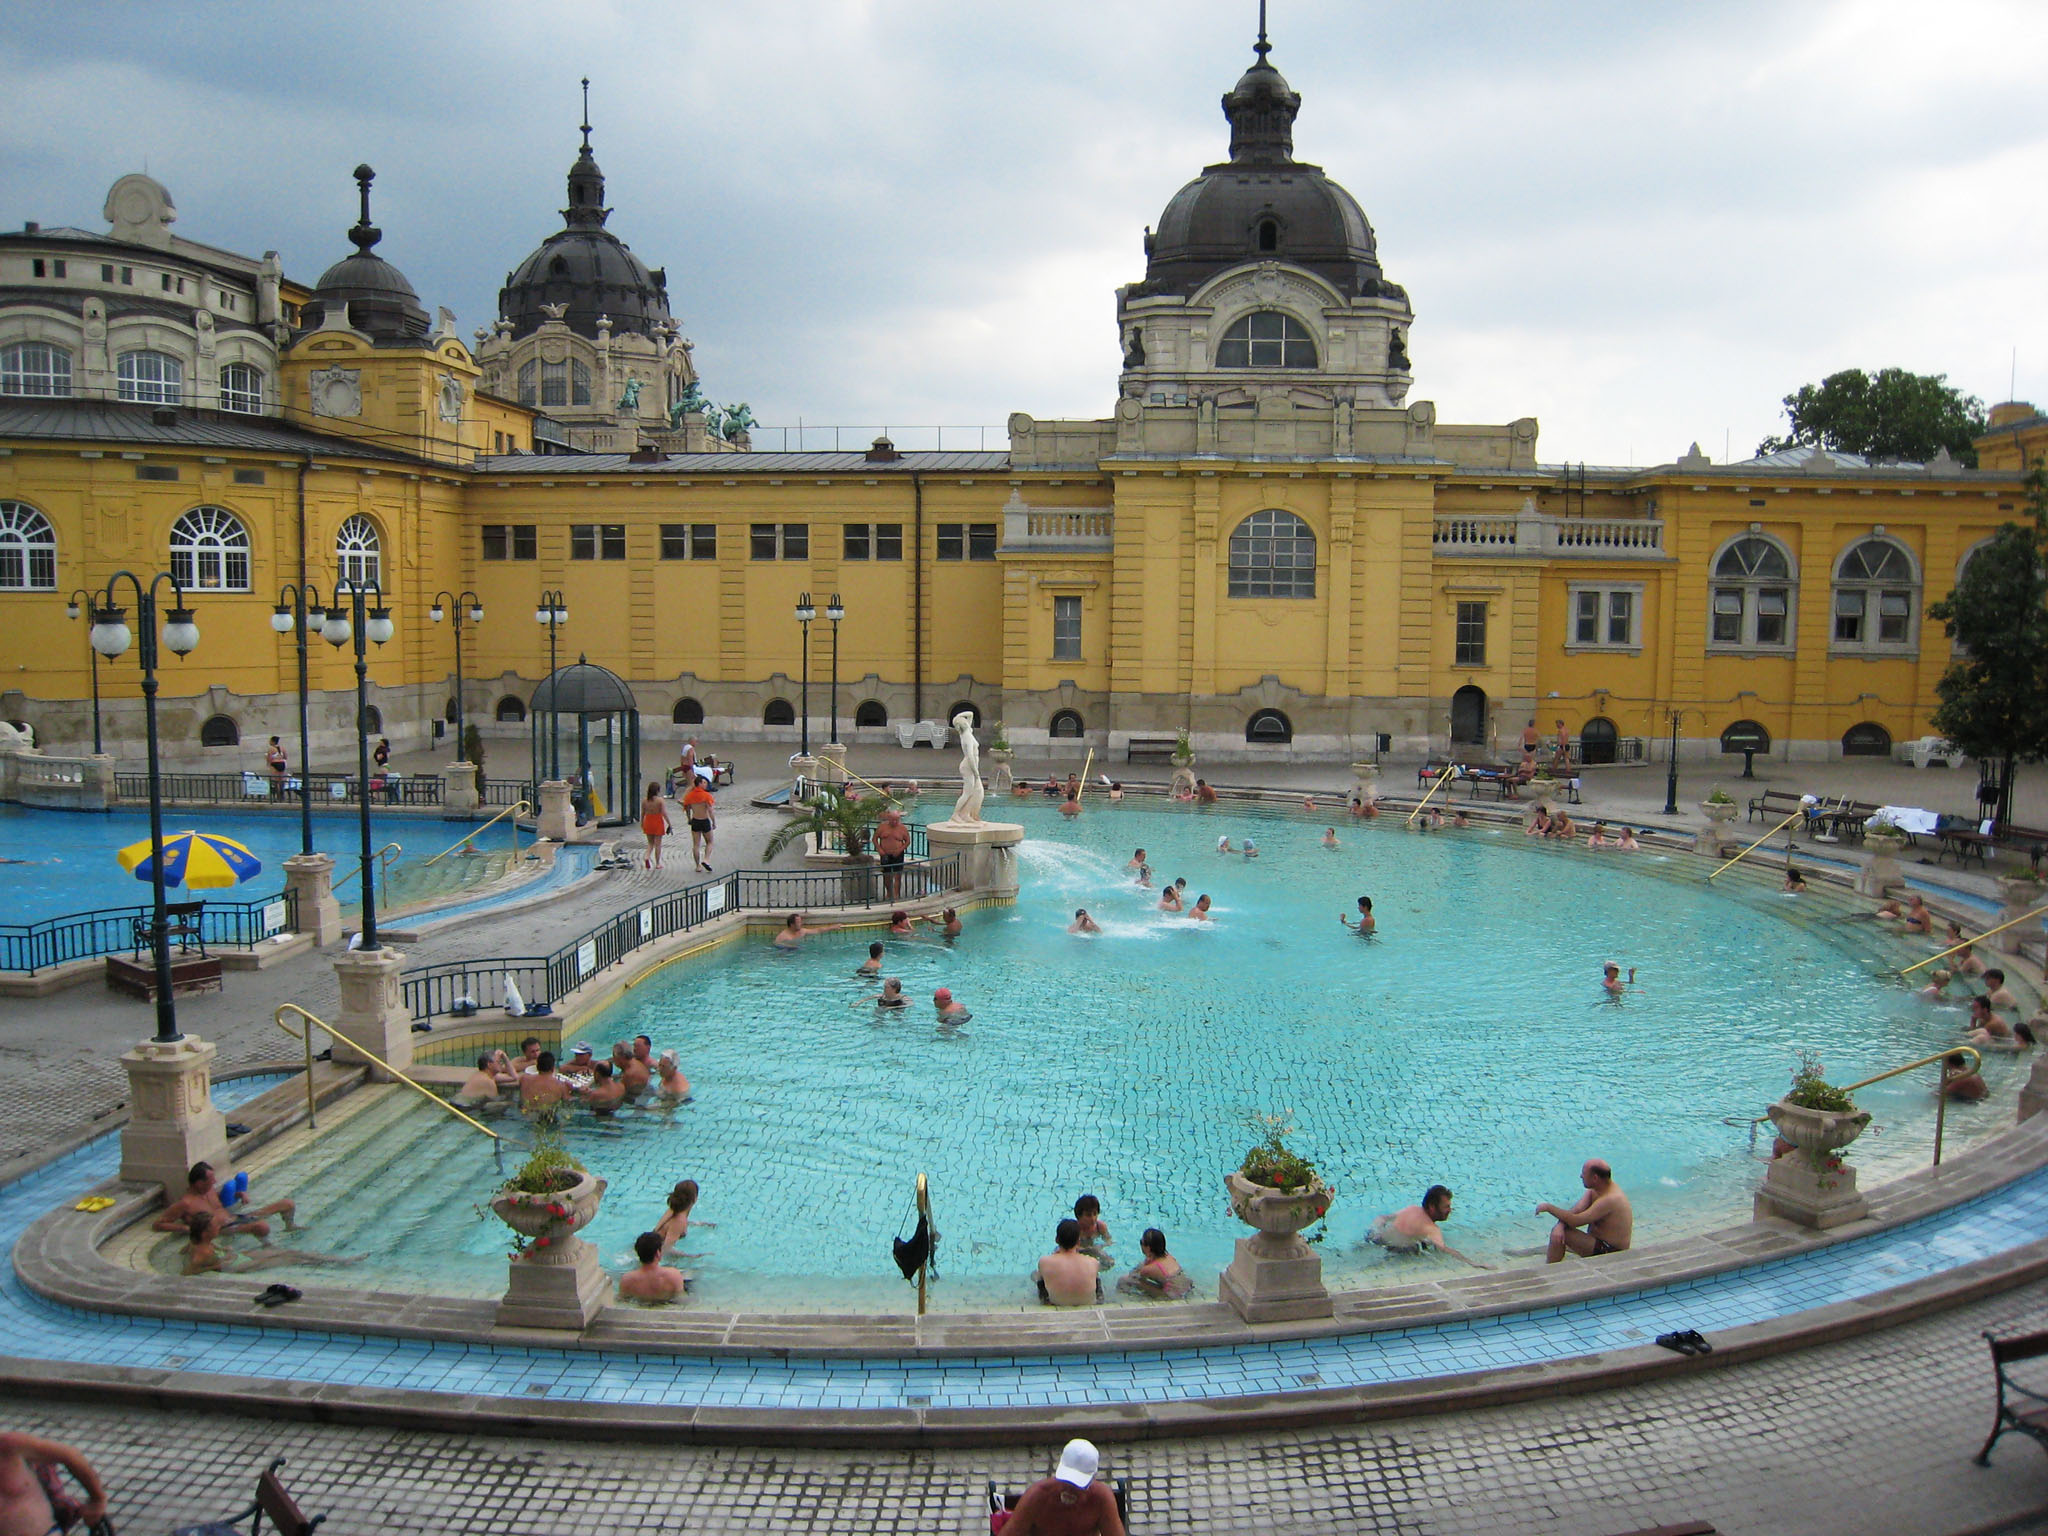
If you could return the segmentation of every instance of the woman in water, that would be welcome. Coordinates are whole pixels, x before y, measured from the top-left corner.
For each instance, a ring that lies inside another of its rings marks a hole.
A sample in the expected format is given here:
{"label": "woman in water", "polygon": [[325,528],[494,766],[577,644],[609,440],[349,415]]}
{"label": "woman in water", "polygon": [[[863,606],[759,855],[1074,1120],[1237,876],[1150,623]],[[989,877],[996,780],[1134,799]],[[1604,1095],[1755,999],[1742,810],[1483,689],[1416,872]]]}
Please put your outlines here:
{"label": "woman in water", "polygon": [[892,936],[909,937],[914,934],[914,926],[907,912],[902,910],[894,910],[890,918],[889,931]]}
{"label": "woman in water", "polygon": [[[652,1230],[661,1239],[661,1252],[664,1258],[687,1233],[692,1223],[692,1212],[699,1197],[699,1187],[695,1180],[684,1179],[675,1184],[667,1200],[667,1210]],[[699,1219],[697,1225],[708,1228],[713,1227],[716,1223]]]}
{"label": "woman in water", "polygon": [[1146,1229],[1139,1240],[1144,1260],[1118,1281],[1118,1290],[1127,1294],[1151,1295],[1172,1299],[1183,1299],[1192,1291],[1192,1283],[1174,1257],[1169,1253],[1163,1232],[1156,1227]]}
{"label": "woman in water", "polygon": [[647,851],[643,859],[643,869],[661,869],[661,852],[663,839],[670,829],[665,800],[660,784],[649,782],[641,809],[641,826],[646,839]]}
{"label": "woman in water", "polygon": [[884,980],[880,993],[855,999],[856,1003],[867,1002],[882,1010],[899,1010],[907,1006],[907,998],[903,995],[901,978],[891,977]]}

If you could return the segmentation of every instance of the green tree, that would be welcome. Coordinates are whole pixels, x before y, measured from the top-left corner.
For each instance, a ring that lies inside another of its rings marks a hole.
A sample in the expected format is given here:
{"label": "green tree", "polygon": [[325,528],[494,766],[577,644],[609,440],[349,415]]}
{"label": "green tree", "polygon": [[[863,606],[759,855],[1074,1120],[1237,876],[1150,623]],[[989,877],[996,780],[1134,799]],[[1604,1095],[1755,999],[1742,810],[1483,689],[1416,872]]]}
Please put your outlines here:
{"label": "green tree", "polygon": [[850,861],[865,861],[872,827],[890,802],[879,797],[855,801],[833,787],[820,785],[813,802],[774,831],[764,848],[762,858],[768,862],[808,834],[824,842],[837,842],[845,851]]}
{"label": "green tree", "polygon": [[1937,684],[1938,704],[1931,718],[1936,730],[1980,763],[2000,763],[1998,818],[2009,819],[2014,763],[2048,760],[2048,473],[2037,467],[2027,479],[2031,525],[2008,521],[1970,560],[1950,596],[1928,607],[1929,616],[1940,621],[1959,652]]}
{"label": "green tree", "polygon": [[1791,429],[1787,435],[1764,438],[1758,453],[1769,454],[1797,445],[1810,445],[1882,459],[1929,461],[1944,447],[1957,462],[1974,467],[1977,461],[1972,439],[1988,430],[1983,402],[1948,385],[1945,375],[1920,375],[1889,367],[1872,376],[1857,368],[1827,376],[1818,385],[1806,384],[1782,400]]}

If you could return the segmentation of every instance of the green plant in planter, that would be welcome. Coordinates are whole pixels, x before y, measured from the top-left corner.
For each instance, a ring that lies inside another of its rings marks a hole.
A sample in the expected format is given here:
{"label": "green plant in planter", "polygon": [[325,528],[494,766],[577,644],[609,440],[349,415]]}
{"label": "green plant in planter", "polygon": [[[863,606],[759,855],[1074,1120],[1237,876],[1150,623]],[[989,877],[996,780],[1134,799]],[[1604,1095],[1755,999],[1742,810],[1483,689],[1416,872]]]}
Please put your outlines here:
{"label": "green plant in planter", "polygon": [[1734,798],[1717,785],[1706,797],[1706,803],[1731,805],[1735,804]]}
{"label": "green plant in planter", "polygon": [[1173,755],[1176,760],[1189,761],[1194,757],[1190,731],[1185,726],[1177,731]]}
{"label": "green plant in planter", "polygon": [[1252,1183],[1291,1193],[1309,1187],[1319,1180],[1313,1162],[1284,1144],[1295,1128],[1292,1116],[1254,1114],[1247,1117],[1247,1124],[1254,1130],[1262,1133],[1261,1139],[1246,1154],[1239,1170],[1243,1177]]}
{"label": "green plant in planter", "polygon": [[1800,1107],[1830,1113],[1854,1113],[1856,1106],[1843,1090],[1828,1083],[1823,1076],[1824,1064],[1810,1053],[1802,1052],[1784,1102]]}
{"label": "green plant in planter", "polygon": [[526,1160],[507,1180],[502,1188],[514,1192],[538,1195],[561,1193],[573,1187],[587,1171],[566,1149],[558,1108],[550,1106],[535,1113],[533,1146]]}
{"label": "green plant in planter", "polygon": [[1007,738],[1005,726],[1001,720],[994,725],[988,744],[989,749],[993,752],[1010,752],[1011,748]]}

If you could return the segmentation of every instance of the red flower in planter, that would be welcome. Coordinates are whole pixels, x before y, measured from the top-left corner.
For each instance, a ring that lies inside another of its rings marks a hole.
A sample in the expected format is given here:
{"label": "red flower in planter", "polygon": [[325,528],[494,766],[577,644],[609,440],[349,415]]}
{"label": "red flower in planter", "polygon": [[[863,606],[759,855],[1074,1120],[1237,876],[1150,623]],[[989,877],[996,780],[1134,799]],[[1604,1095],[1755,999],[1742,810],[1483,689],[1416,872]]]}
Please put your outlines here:
{"label": "red flower in planter", "polygon": [[534,1246],[539,1247],[544,1247],[549,1246],[551,1239],[545,1235],[534,1239]]}
{"label": "red flower in planter", "polygon": [[550,1203],[546,1208],[547,1214],[557,1219],[562,1219],[567,1217],[569,1213],[567,1207],[559,1203]]}

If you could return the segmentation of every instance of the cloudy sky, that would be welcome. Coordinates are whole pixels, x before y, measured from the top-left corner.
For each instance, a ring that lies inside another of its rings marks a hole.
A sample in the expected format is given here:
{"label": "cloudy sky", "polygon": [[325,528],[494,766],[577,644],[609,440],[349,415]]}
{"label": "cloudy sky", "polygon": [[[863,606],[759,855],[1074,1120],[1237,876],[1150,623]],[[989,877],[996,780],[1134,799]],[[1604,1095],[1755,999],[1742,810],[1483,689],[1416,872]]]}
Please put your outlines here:
{"label": "cloudy sky", "polygon": [[[700,0],[144,5],[14,0],[0,54],[11,110],[0,125],[0,223],[101,224],[105,188],[144,166],[173,191],[182,235],[251,253],[274,249],[307,281],[347,250],[355,163],[374,163],[384,253],[468,331],[490,319],[504,274],[559,223],[584,73],[616,231],[668,278],[711,396],[749,402],[762,423],[914,426],[1107,413],[1117,369],[1114,287],[1142,276],[1141,234],[1181,183],[1227,151],[1218,98],[1252,56],[1253,0],[1038,0],[1031,4],[940,5],[934,0]],[[1385,268],[1414,301],[1415,391],[1450,422],[1539,417],[1544,460],[1661,463],[1697,439],[1714,460],[1751,451],[1797,384],[1850,365],[1938,372],[1989,402],[2016,393],[2048,404],[2048,316],[2040,283],[2048,233],[2048,6],[2025,1],[1532,5],[1273,0],[1274,61],[1304,98],[1295,148],[1350,188],[1373,219]]]}

